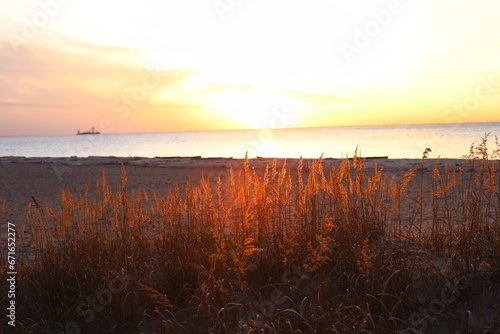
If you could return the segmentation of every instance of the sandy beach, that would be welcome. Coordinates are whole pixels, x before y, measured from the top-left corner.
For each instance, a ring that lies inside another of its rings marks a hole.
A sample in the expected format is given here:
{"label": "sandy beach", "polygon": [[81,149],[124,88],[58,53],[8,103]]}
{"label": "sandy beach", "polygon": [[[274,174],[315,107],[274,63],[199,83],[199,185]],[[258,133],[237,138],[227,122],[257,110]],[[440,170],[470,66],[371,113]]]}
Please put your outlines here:
{"label": "sandy beach", "polygon": [[[22,320],[33,313],[27,300],[46,300],[36,296],[41,285],[59,293],[68,280],[101,277],[128,270],[130,285],[126,287],[149,303],[132,309],[159,307],[175,310],[177,316],[194,321],[184,304],[171,302],[179,299],[179,287],[188,283],[195,287],[211,267],[211,280],[218,275],[227,279],[232,289],[240,283],[240,291],[221,303],[221,309],[239,297],[243,306],[255,301],[255,316],[262,313],[272,321],[281,309],[273,304],[273,314],[259,309],[259,302],[276,294],[288,294],[292,304],[283,306],[285,311],[309,298],[319,305],[336,305],[327,297],[349,299],[349,291],[377,296],[401,296],[393,300],[398,305],[403,297],[413,309],[397,311],[400,319],[409,319],[407,327],[424,328],[432,321],[447,325],[447,319],[437,311],[431,320],[420,320],[418,309],[429,309],[450,283],[464,290],[472,287],[479,292],[469,298],[471,311],[463,311],[451,302],[441,302],[442,307],[462,314],[483,314],[475,327],[492,328],[499,314],[497,293],[485,295],[499,286],[494,280],[498,272],[497,237],[492,232],[498,221],[498,204],[493,203],[496,188],[489,188],[488,171],[498,172],[496,161],[481,169],[464,160],[436,160],[404,159],[368,158],[362,162],[323,158],[321,167],[315,160],[302,160],[302,184],[299,180],[300,159],[248,159],[249,174],[244,159],[186,157],[144,158],[138,157],[40,158],[2,157],[0,161],[0,201],[4,207],[0,220],[3,225],[14,223],[18,234],[17,254],[35,269],[22,268],[29,276],[22,284],[34,280],[38,284],[18,303],[25,308]],[[66,317],[54,316],[51,328],[73,323],[82,328],[101,328],[105,322],[96,321],[88,325],[81,316],[80,307],[69,306]],[[28,205],[35,201],[43,208],[49,206],[58,217],[56,223],[46,209],[35,228],[36,239],[29,228]],[[306,270],[293,289],[289,289],[296,273],[279,266],[283,263],[293,269],[300,259],[305,259],[300,270]],[[62,248],[51,251],[34,251],[54,245],[49,241],[41,248],[26,247],[28,241],[42,242],[54,238]],[[68,305],[81,305],[77,302],[102,290],[89,289],[68,298]],[[122,165],[126,171],[126,189],[112,192],[96,183],[105,172],[106,183],[113,190],[122,188]],[[477,211],[475,189],[479,189],[489,200]],[[60,213],[62,190],[71,192],[74,196]],[[202,176],[211,180],[212,187],[219,176],[221,181],[213,195],[207,184],[199,183]],[[92,205],[88,198],[78,201],[88,184],[90,197],[102,198]],[[268,297],[266,290],[271,279],[279,282]],[[354,283],[361,277],[371,283],[362,288]],[[177,184],[181,196],[168,196]],[[138,189],[144,189],[149,199],[142,195],[134,197]],[[275,164],[277,168],[266,175],[266,168]],[[245,231],[253,231],[255,238],[243,236]],[[471,177],[475,177],[469,192],[465,193]],[[55,222],[49,229],[44,229],[45,222]],[[472,269],[483,276],[466,274]],[[421,282],[414,280],[419,275],[425,276]],[[375,282],[384,282],[381,291]],[[383,315],[387,307],[375,311]],[[379,300],[388,306],[391,300]],[[344,316],[346,311],[339,309],[338,314]],[[196,186],[185,189],[188,182]],[[341,283],[338,277],[349,277]],[[276,244],[283,249],[276,253]],[[315,240],[307,237],[314,232]],[[286,173],[281,168],[286,161]],[[469,229],[462,229],[464,221]],[[0,245],[5,252],[6,243]]]}
{"label": "sandy beach", "polygon": [[[122,158],[115,157],[61,158],[43,158],[1,157],[0,162],[0,203],[5,202],[5,209],[0,220],[11,222],[23,226],[27,221],[27,208],[30,201],[35,198],[41,206],[48,205],[54,209],[60,202],[61,190],[67,190],[75,194],[81,194],[87,182],[92,186],[101,175],[103,170],[110,185],[115,189],[120,184],[121,164],[125,166],[127,174],[127,189],[132,190],[143,187],[146,191],[156,191],[164,195],[177,184],[182,190],[188,179],[195,183],[204,175],[214,180],[220,176],[223,181],[229,176],[230,165],[235,169],[242,168],[244,159],[187,157],[145,158],[138,157]],[[373,168],[374,163],[383,168],[386,175],[400,177],[408,170],[413,167],[421,164],[421,160],[415,159],[379,159],[365,159],[366,173],[370,174]],[[274,159],[255,158],[249,161],[251,167],[258,171],[264,171],[265,167],[272,164]],[[334,165],[339,166],[342,160],[336,159],[323,159],[323,165],[326,172]],[[298,159],[287,159],[286,162],[292,173],[296,173]],[[430,170],[435,163],[436,159],[429,159],[425,165],[425,170]],[[459,166],[461,160],[447,160],[450,166]],[[282,166],[286,159],[277,159],[277,166]],[[311,159],[303,159],[305,171]],[[438,167],[443,167],[446,160],[438,160]]]}

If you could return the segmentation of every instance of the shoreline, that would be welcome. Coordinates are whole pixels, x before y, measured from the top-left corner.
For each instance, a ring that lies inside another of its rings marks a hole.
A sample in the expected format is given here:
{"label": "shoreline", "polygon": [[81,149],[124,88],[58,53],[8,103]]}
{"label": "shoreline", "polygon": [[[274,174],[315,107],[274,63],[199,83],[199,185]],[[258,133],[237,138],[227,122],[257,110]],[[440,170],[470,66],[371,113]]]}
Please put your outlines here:
{"label": "shoreline", "polygon": [[[187,182],[198,183],[202,176],[208,177],[213,181],[220,177],[223,182],[229,177],[231,167],[237,170],[243,167],[245,159],[221,158],[203,158],[197,157],[158,157],[154,158],[134,157],[86,157],[52,158],[0,157],[0,208],[5,202],[5,211],[0,213],[0,221],[26,225],[28,221],[27,210],[29,204],[33,197],[44,207],[48,205],[55,210],[60,204],[62,189],[79,196],[88,182],[91,190],[104,171],[108,182],[114,188],[120,186],[122,163],[127,173],[127,189],[134,190],[141,188],[149,192],[156,192],[165,195],[177,185],[182,190]],[[383,168],[383,173],[398,178],[402,177],[409,169],[422,164],[421,159],[381,159],[364,160],[365,173],[372,174],[375,162],[378,168]],[[423,169],[428,174],[435,165],[441,169],[447,163],[450,168],[468,168],[462,159],[427,159]],[[249,166],[258,173],[263,173],[266,167],[274,163],[275,158],[250,158]],[[285,162],[291,173],[296,176],[299,159],[276,158],[276,167],[281,168]],[[333,167],[339,167],[343,159],[323,158],[323,170],[328,171]],[[309,163],[318,159],[303,159],[303,169],[307,173]]]}
{"label": "shoreline", "polygon": [[[222,157],[182,156],[176,156],[162,157],[158,156],[153,158],[136,156],[132,157],[104,156],[97,156],[79,157],[75,156],[67,157],[35,157],[13,156],[4,156],[0,158],[0,165],[13,164],[17,163],[22,164],[65,164],[73,166],[92,165],[97,165],[101,164],[108,165],[121,165],[160,166],[167,163],[180,164],[190,162],[199,162],[203,163],[212,162],[240,162],[245,160],[245,158]],[[386,156],[371,156],[369,157],[358,157],[366,162],[376,161],[377,163],[386,162],[390,163],[399,162],[406,162],[412,164],[421,164],[422,159],[410,158],[390,158]],[[275,160],[278,162],[298,162],[300,158],[261,157],[260,157],[259,156],[252,158],[247,158],[253,162],[264,162],[267,164]],[[426,158],[426,161],[432,162],[441,161],[446,161],[456,163],[468,161],[467,159],[459,158]],[[333,158],[329,157],[320,159],[324,162],[337,162],[345,160],[347,158]],[[317,160],[320,158],[301,158],[304,162]],[[347,160],[352,160],[352,157],[348,157]]]}

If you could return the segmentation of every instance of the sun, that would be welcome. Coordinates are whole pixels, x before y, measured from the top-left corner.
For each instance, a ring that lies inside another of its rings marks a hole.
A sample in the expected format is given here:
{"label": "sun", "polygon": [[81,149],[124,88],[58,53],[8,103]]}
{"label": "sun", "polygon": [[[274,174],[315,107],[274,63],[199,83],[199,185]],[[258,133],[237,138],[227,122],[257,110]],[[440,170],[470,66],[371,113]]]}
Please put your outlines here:
{"label": "sun", "polygon": [[238,123],[238,126],[250,129],[260,129],[286,127],[291,125],[292,117],[286,118],[282,117],[284,110],[289,113],[290,106],[294,105],[294,101],[280,96],[278,94],[259,92],[229,91],[223,91],[212,94],[212,102],[208,104],[208,107],[218,112],[224,113],[231,121]]}

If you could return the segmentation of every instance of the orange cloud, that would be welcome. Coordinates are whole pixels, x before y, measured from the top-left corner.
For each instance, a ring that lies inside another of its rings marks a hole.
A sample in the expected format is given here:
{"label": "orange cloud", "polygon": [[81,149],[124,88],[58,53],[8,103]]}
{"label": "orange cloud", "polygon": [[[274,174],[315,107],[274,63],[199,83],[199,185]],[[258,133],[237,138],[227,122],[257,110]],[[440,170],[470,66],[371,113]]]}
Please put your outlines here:
{"label": "orange cloud", "polygon": [[[203,104],[197,102],[183,86],[195,71],[184,68],[166,69],[157,68],[140,61],[141,52],[129,49],[94,45],[74,42],[52,49],[33,44],[16,54],[12,51],[7,43],[0,44],[0,61],[4,66],[0,72],[0,113],[2,117],[0,131],[1,135],[25,135],[70,134],[79,129],[106,124],[106,132],[143,131],[153,131],[149,124],[156,124],[153,130],[164,131],[186,128],[191,116],[186,110],[191,109],[196,110],[203,109]],[[158,113],[165,126],[158,126]]]}

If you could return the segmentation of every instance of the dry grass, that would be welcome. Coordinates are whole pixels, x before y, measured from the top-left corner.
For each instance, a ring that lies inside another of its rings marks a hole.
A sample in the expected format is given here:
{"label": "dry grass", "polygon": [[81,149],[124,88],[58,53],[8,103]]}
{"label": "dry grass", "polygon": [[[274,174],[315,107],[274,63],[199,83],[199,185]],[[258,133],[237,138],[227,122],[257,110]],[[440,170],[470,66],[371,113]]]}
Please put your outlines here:
{"label": "dry grass", "polygon": [[111,190],[104,175],[94,184],[88,184],[82,194],[62,193],[59,208],[40,207],[34,198],[29,209],[33,240],[23,248],[34,250],[35,257],[19,263],[17,330],[28,333],[161,333],[415,333],[419,332],[494,333],[499,331],[500,303],[500,145],[490,154],[486,137],[472,148],[461,166],[429,166],[426,149],[421,164],[402,175],[389,177],[378,166],[367,168],[361,158],[347,159],[325,171],[321,158],[304,166],[300,160],[296,173],[275,161],[263,171],[254,170],[247,158],[242,169],[231,169],[228,183],[204,178],[197,183],[188,183],[185,189],[175,188],[166,196],[144,190],[127,190],[126,170],[122,168],[122,186]]}

